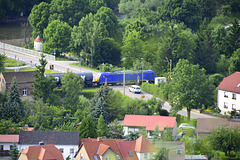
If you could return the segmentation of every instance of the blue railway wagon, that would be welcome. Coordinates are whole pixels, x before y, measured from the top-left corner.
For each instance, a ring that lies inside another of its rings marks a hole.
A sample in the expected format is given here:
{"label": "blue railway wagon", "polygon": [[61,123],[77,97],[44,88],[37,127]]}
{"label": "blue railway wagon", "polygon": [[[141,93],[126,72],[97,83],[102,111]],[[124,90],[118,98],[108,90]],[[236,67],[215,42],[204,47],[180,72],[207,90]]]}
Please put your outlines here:
{"label": "blue railway wagon", "polygon": [[[101,85],[107,82],[109,84],[123,83],[123,77],[124,71],[115,71],[111,72],[102,72],[98,73],[97,78],[96,76],[96,81],[97,81],[99,85]],[[138,79],[139,76],[139,81],[142,81],[142,71],[125,71],[125,79],[126,83],[136,82]],[[143,81],[149,81],[150,83],[154,82],[154,80],[156,76],[155,72],[151,70],[143,70]]]}

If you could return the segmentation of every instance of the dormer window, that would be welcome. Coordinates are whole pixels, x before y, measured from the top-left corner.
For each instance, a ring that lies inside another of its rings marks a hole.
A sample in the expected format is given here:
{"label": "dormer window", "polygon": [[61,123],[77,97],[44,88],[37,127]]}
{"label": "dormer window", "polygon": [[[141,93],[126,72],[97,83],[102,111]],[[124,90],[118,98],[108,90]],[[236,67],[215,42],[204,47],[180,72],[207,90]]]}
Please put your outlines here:
{"label": "dormer window", "polygon": [[232,110],[236,110],[236,104],[232,104]]}
{"label": "dormer window", "polygon": [[132,152],[129,152],[130,157],[133,157]]}
{"label": "dormer window", "polygon": [[228,96],[227,92],[224,92],[224,97],[227,98],[228,98]]}

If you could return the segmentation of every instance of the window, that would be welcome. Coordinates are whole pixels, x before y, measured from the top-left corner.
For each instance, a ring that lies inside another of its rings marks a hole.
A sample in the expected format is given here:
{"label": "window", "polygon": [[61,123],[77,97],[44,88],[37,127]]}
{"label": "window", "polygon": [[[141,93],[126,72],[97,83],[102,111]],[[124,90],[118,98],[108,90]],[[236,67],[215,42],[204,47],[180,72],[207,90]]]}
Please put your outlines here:
{"label": "window", "polygon": [[177,155],[181,155],[182,154],[182,150],[180,149],[177,150]]}
{"label": "window", "polygon": [[74,149],[70,149],[70,154],[74,154]]}
{"label": "window", "polygon": [[228,98],[228,96],[227,92],[224,92],[224,97]]}
{"label": "window", "polygon": [[138,132],[138,128],[129,128],[129,132]]}
{"label": "window", "polygon": [[116,158],[117,156],[117,160],[120,160],[120,157],[117,153]]}
{"label": "window", "polygon": [[84,159],[83,154],[80,154],[80,160],[85,160],[85,157]]}
{"label": "window", "polygon": [[129,152],[130,157],[133,157],[132,152]]}
{"label": "window", "polygon": [[236,104],[232,104],[232,110],[236,110]]}
{"label": "window", "polygon": [[228,103],[226,102],[224,102],[224,108],[227,109],[228,109]]}
{"label": "window", "polygon": [[4,150],[3,149],[3,145],[0,145],[0,151]]}
{"label": "window", "polygon": [[10,145],[10,150],[12,150],[13,145]]}
{"label": "window", "polygon": [[147,160],[147,153],[144,153],[144,160]]}
{"label": "window", "polygon": [[152,160],[153,156],[153,153],[150,153],[150,157]]}
{"label": "window", "polygon": [[63,148],[62,148],[59,149],[63,154],[64,150]]}
{"label": "window", "polygon": [[23,96],[27,96],[27,89],[25,87],[23,90]]}
{"label": "window", "polygon": [[236,100],[236,94],[234,92],[232,95],[232,99]]}
{"label": "window", "polygon": [[94,157],[94,160],[98,160],[97,156],[96,155],[92,156]]}

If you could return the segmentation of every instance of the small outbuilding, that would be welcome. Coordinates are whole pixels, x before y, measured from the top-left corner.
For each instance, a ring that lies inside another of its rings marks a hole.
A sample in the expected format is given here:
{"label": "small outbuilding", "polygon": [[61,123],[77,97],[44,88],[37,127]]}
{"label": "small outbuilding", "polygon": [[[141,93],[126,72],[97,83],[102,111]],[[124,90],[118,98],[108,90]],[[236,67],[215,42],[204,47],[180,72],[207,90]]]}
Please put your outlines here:
{"label": "small outbuilding", "polygon": [[39,35],[34,41],[34,49],[37,51],[42,51],[43,49],[42,45],[43,45],[42,40]]}

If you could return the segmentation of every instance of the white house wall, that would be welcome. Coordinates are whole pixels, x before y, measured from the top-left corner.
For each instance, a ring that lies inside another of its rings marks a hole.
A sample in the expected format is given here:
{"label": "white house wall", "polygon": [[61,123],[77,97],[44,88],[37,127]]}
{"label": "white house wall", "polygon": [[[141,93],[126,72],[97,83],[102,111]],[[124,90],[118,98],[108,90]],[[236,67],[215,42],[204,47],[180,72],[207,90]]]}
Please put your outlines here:
{"label": "white house wall", "polygon": [[[218,104],[217,102],[219,109],[220,109],[222,114],[227,114],[228,111],[232,111],[232,105],[235,104],[236,106],[236,110],[240,110],[240,95],[239,93],[230,92],[222,90],[218,90]],[[226,108],[228,109],[224,108],[224,103],[225,101],[228,105],[228,108]],[[232,97],[233,93],[236,94],[236,99],[232,99]],[[228,97],[224,97],[224,92],[227,92],[225,93],[229,96]]]}
{"label": "white house wall", "polygon": [[13,143],[0,143],[0,145],[3,145],[3,150],[10,150],[10,146],[13,146]]}

